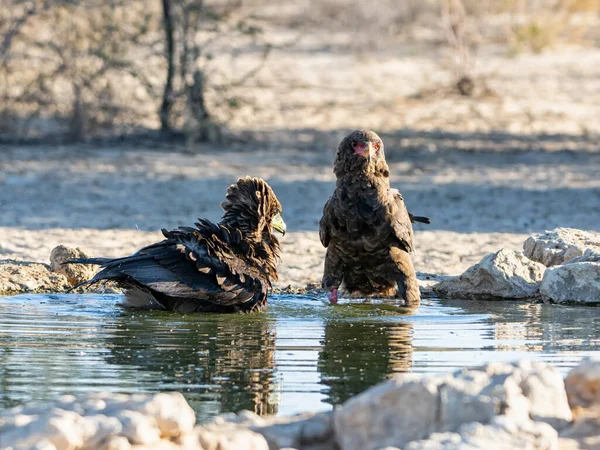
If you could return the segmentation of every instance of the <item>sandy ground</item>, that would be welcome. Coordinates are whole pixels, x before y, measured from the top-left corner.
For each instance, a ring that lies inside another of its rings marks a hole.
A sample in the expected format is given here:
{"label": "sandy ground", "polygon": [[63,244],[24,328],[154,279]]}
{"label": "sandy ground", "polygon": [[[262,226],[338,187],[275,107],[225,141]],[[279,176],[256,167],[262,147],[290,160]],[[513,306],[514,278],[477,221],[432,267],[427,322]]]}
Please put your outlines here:
{"label": "sandy ground", "polygon": [[[197,216],[218,220],[225,189],[239,176],[248,174],[268,179],[282,203],[289,232],[283,240],[283,258],[278,286],[302,286],[320,280],[324,251],[318,239],[318,223],[323,205],[333,189],[335,181],[331,168],[334,146],[325,147],[285,148],[249,151],[206,148],[196,154],[121,148],[77,147],[52,148],[38,147],[5,147],[0,153],[0,258],[47,262],[51,249],[58,244],[81,247],[98,256],[122,256],[160,238],[159,229],[192,223]],[[502,247],[518,249],[529,234],[561,226],[599,231],[600,199],[600,154],[589,150],[596,143],[570,137],[568,151],[547,151],[543,140],[537,139],[535,150],[515,150],[520,144],[517,138],[500,135],[431,135],[411,136],[383,134],[393,185],[402,191],[412,213],[432,217],[431,225],[415,224],[417,249],[414,259],[417,270],[425,274],[457,275],[486,254]],[[450,139],[472,148],[456,149],[446,143]],[[331,140],[336,141],[341,132],[332,132]],[[550,139],[549,143],[555,147],[557,139]]]}
{"label": "sandy ground", "polygon": [[416,224],[415,266],[421,274],[457,275],[488,253],[503,247],[520,249],[527,235],[561,226],[600,231],[600,76],[600,49],[592,46],[559,48],[540,54],[519,54],[513,58],[489,45],[477,55],[477,89],[475,97],[462,97],[450,89],[456,76],[447,62],[450,50],[388,45],[373,52],[352,50],[348,43],[354,35],[346,34],[306,34],[295,46],[275,50],[265,67],[246,89],[255,98],[255,108],[242,108],[230,124],[242,140],[220,145],[177,148],[153,142],[137,143],[133,148],[122,144],[32,147],[0,146],[0,258],[47,262],[51,249],[58,244],[81,247],[98,256],[122,256],[160,238],[159,229],[191,224],[199,216],[218,221],[226,187],[245,174],[266,178],[282,202],[289,233],[284,239],[279,287],[300,286],[320,280],[324,251],[316,233],[323,205],[333,190],[335,181],[331,168],[336,145],[349,129],[368,126],[383,136],[393,186],[400,189],[412,214],[430,216],[431,225]]}

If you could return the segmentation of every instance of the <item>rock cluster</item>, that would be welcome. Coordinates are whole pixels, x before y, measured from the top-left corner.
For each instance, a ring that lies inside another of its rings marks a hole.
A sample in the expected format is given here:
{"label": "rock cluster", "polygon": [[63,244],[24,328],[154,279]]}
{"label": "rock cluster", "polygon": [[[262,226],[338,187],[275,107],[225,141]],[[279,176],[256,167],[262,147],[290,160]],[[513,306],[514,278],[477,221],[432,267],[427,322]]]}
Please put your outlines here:
{"label": "rock cluster", "polygon": [[77,449],[129,449],[134,445],[140,448],[178,448],[182,438],[191,433],[195,424],[195,414],[181,394],[160,394],[151,396],[140,395],[91,394],[81,399],[70,396],[64,396],[52,405],[35,405],[20,407],[0,413],[0,448],[17,450],[22,449],[66,450]]}
{"label": "rock cluster", "polygon": [[600,448],[600,360],[586,360],[563,380],[556,368],[543,363],[527,362],[513,363],[493,363],[477,368],[460,370],[452,374],[433,376],[401,375],[368,389],[331,412],[279,418],[262,418],[250,412],[223,415],[196,427],[194,413],[180,394],[133,395],[93,394],[77,399],[69,395],[52,404],[23,406],[0,412],[0,447],[7,450],[32,449],[62,450],[107,449],[280,450],[422,450],[533,449],[544,450]]}
{"label": "rock cluster", "polygon": [[50,256],[50,267],[54,272],[62,274],[66,276],[68,281],[72,286],[92,278],[99,266],[77,264],[63,264],[64,262],[79,258],[90,258],[91,256],[87,252],[80,248],[71,248],[63,245],[59,245],[52,250]]}
{"label": "rock cluster", "polygon": [[579,263],[567,264],[553,267],[546,270],[540,286],[540,292],[542,297],[558,303],[570,302],[585,303],[600,303],[600,262],[577,262]]}
{"label": "rock cluster", "polygon": [[[379,385],[348,401],[335,415],[335,430],[341,448],[345,450],[375,450],[392,447],[409,448],[413,450],[433,448],[456,448],[460,444],[478,445],[476,448],[496,448],[494,441],[512,445],[504,448],[556,448],[541,442],[556,443],[558,438],[557,429],[563,429],[572,419],[561,375],[554,368],[541,364],[523,362],[519,364],[491,364],[475,369],[459,371],[452,375],[428,377],[414,376],[399,377]],[[527,444],[523,447],[511,446],[520,441]]]}
{"label": "rock cluster", "polygon": [[600,255],[600,234],[569,228],[558,228],[535,236],[530,237],[525,241],[523,246],[525,255],[531,260],[539,262],[548,267],[563,264],[568,261],[582,256],[588,251],[594,251]]}
{"label": "rock cluster", "polygon": [[70,287],[67,279],[64,275],[53,272],[49,266],[45,264],[12,260],[0,260],[0,295],[14,295],[31,292],[31,293],[48,292],[61,292]]}
{"label": "rock cluster", "polygon": [[487,255],[477,264],[471,267],[458,277],[451,277],[435,286],[434,290],[446,297],[453,297],[487,299],[519,299],[536,297],[545,268],[542,264],[528,259],[523,253],[507,249],[502,249],[497,252]]}
{"label": "rock cluster", "polygon": [[458,277],[450,277],[432,288],[441,296],[450,297],[485,299],[517,299],[542,297],[542,299],[560,303],[600,303],[600,234],[566,228],[558,228],[539,235],[530,237],[525,241],[523,253],[507,249],[502,249],[485,257]]}
{"label": "rock cluster", "polygon": [[[99,266],[94,265],[72,264],[65,265],[61,263],[76,258],[87,258],[91,255],[81,248],[71,248],[60,244],[52,250],[50,256],[50,265],[40,263],[12,260],[0,260],[0,295],[15,295],[27,293],[52,293],[63,292],[80,283],[93,277]],[[95,292],[106,293],[116,293],[121,292],[114,284],[109,283],[100,285],[96,285],[91,289]],[[88,288],[79,288],[89,292]]]}

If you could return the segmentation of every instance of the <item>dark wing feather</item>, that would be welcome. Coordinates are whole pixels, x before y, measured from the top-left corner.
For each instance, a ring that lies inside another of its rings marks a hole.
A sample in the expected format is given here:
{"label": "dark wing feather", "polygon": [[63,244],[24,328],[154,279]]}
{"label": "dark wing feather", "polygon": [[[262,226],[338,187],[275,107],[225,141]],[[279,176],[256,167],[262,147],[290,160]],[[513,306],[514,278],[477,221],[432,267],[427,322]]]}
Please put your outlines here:
{"label": "dark wing feather", "polygon": [[267,290],[259,268],[252,267],[238,256],[232,247],[247,245],[239,236],[232,236],[227,229],[206,221],[201,221],[196,229],[187,227],[171,231],[162,230],[166,240],[144,247],[132,256],[113,260],[94,259],[102,264],[103,268],[90,282],[94,282],[104,279],[133,282],[170,297],[196,299],[222,305],[233,305],[251,300],[257,290]]}
{"label": "dark wing feather", "polygon": [[392,200],[388,208],[389,222],[393,229],[394,235],[399,242],[402,248],[408,252],[412,252],[414,250],[413,231],[409,214],[404,203],[403,197],[397,189],[390,189],[390,193]]}
{"label": "dark wing feather", "polygon": [[321,243],[324,247],[328,247],[329,243],[331,239],[331,225],[330,227],[333,212],[331,206],[331,197],[324,206],[323,211],[323,215],[320,220],[319,229],[319,235]]}

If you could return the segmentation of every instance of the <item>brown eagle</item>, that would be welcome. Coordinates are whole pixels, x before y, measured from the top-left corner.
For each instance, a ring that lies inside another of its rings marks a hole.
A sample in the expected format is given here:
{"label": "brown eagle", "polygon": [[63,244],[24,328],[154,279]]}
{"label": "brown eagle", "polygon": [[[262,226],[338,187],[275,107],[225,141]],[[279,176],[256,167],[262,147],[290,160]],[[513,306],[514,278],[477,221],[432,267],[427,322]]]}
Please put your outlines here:
{"label": "brown eagle", "polygon": [[281,216],[282,207],[270,186],[260,178],[244,177],[228,188],[225,202],[221,203],[224,213],[221,221],[217,224],[201,219],[192,227],[181,227],[172,231],[162,230],[165,239],[160,242],[147,246],[130,256],[115,259],[105,258],[95,258],[71,260],[66,263],[100,264],[102,268],[93,278],[81,284],[92,284],[104,280],[113,280],[125,290],[124,306],[190,312],[247,312],[261,310],[266,306],[268,289],[277,278],[277,263],[280,257],[280,246],[274,231],[285,234],[286,226]]}
{"label": "brown eagle", "polygon": [[429,223],[429,218],[409,215],[399,190],[389,188],[389,169],[385,159],[383,142],[377,134],[368,130],[355,130],[340,142],[334,162],[334,172],[337,178],[335,191],[325,205],[320,223],[320,240],[327,249],[322,284],[324,289],[330,291],[330,302],[337,303],[340,285],[353,295],[368,296],[396,296],[404,299],[407,305],[418,305],[420,301],[420,291],[409,253],[414,250],[412,221]]}

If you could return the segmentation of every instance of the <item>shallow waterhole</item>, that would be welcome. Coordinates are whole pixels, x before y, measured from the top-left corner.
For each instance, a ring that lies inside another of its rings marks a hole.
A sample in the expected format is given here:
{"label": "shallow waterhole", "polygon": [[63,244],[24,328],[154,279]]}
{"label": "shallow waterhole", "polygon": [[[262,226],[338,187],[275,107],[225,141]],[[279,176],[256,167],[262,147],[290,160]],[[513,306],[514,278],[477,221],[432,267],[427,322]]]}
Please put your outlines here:
{"label": "shallow waterhole", "polygon": [[480,302],[469,300],[424,300],[420,308],[412,312],[382,303],[347,301],[335,306],[327,306],[319,298],[297,295],[272,295],[267,313],[243,315],[193,314],[126,310],[118,306],[120,295],[21,295],[0,298],[0,409],[34,401],[52,400],[60,395],[102,391],[126,393],[169,391],[181,391],[202,420],[221,413],[247,409],[262,414],[289,414],[311,410],[326,410],[397,372],[438,373],[489,362],[529,359],[549,362],[565,372],[585,355],[600,354],[600,315],[595,308],[536,304],[521,302]]}

